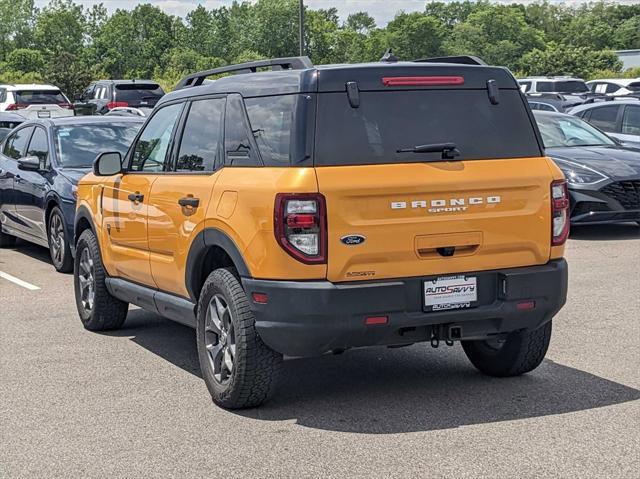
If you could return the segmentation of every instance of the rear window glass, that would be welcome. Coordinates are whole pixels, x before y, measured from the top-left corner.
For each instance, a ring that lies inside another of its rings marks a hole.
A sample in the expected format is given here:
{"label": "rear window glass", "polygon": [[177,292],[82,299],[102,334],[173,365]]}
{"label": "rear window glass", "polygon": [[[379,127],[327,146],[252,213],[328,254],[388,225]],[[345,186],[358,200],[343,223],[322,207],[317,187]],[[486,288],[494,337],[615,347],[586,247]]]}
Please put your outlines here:
{"label": "rear window glass", "polygon": [[585,82],[579,81],[557,81],[553,82],[537,82],[537,92],[547,92],[570,93],[579,93],[588,92],[589,90]]}
{"label": "rear window glass", "polygon": [[470,160],[474,159],[528,157],[541,155],[534,128],[518,90],[501,90],[499,105],[491,105],[486,90],[461,90],[432,90],[377,92],[360,92],[360,108],[351,108],[346,93],[327,93],[319,95],[316,132],[315,163],[320,166],[325,165],[400,163],[418,162],[442,159],[442,153],[399,153],[398,150],[429,144],[454,143],[460,154],[459,159]]}
{"label": "rear window glass", "polygon": [[58,104],[67,103],[68,101],[60,90],[22,90],[14,92],[17,104]]}
{"label": "rear window glass", "polygon": [[64,167],[77,168],[90,167],[98,154],[105,151],[117,151],[124,156],[141,125],[133,123],[121,124],[114,123],[106,125],[83,125],[59,127],[55,128],[55,140],[58,159]]}
{"label": "rear window glass", "polygon": [[154,83],[144,84],[137,83],[135,84],[121,84],[115,86],[116,92],[116,101],[132,102],[134,101],[147,100],[151,102],[157,102],[164,94],[164,92],[160,86]]}

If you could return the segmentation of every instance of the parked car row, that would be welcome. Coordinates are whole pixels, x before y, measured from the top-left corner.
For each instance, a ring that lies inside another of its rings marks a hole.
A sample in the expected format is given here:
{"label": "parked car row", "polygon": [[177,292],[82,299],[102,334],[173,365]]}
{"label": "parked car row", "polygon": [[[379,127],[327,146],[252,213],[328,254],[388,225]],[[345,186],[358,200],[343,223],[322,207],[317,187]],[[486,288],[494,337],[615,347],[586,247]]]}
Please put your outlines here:
{"label": "parked car row", "polygon": [[79,115],[104,115],[115,111],[118,116],[146,116],[165,93],[158,83],[148,80],[101,80],[90,84],[76,101],[72,103],[59,88],[52,85],[24,84],[6,84],[0,85],[0,112],[15,112],[28,119],[43,118],[55,118]]}

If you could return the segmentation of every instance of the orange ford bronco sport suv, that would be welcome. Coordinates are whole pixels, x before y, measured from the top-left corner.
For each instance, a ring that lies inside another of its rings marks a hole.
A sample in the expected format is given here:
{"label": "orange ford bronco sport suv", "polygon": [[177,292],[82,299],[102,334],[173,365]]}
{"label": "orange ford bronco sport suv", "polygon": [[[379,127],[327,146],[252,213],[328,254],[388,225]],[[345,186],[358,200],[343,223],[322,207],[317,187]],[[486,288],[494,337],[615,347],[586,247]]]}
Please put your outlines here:
{"label": "orange ford bronco sport suv", "polygon": [[[115,152],[104,152],[94,162],[94,171],[79,182],[76,227],[75,295],[81,320],[88,330],[116,329],[124,324],[129,302],[195,328],[202,374],[215,403],[232,409],[262,404],[274,387],[283,356],[305,356],[375,345],[401,346],[424,341],[433,343],[460,341],[468,358],[481,372],[494,376],[511,376],[528,372],[540,365],[549,344],[552,318],[566,302],[567,266],[562,257],[569,226],[567,189],[561,171],[544,155],[537,126],[512,74],[507,70],[466,58],[313,67],[307,58],[287,58],[226,67],[190,75],[159,102],[123,159]],[[236,73],[211,82],[205,78],[224,73]]]}

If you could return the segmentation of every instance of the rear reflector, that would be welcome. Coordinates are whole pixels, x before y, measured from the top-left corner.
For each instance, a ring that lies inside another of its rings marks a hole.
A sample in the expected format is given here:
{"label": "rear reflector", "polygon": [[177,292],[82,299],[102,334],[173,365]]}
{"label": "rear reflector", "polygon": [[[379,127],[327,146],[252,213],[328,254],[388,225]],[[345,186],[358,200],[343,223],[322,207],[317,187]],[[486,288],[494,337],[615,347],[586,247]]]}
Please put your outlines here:
{"label": "rear reflector", "polygon": [[388,316],[376,316],[374,317],[367,317],[365,320],[365,324],[368,325],[378,325],[387,324],[388,322]]}
{"label": "rear reflector", "polygon": [[253,292],[252,294],[252,298],[255,303],[262,304],[267,304],[268,302],[268,295],[264,293]]}
{"label": "rear reflector", "polygon": [[535,308],[535,301],[525,301],[517,303],[517,306],[516,306],[518,310],[530,310]]}
{"label": "rear reflector", "polygon": [[414,77],[383,77],[382,80],[384,86],[433,86],[456,85],[460,85],[464,84],[464,77],[460,76],[418,76]]}

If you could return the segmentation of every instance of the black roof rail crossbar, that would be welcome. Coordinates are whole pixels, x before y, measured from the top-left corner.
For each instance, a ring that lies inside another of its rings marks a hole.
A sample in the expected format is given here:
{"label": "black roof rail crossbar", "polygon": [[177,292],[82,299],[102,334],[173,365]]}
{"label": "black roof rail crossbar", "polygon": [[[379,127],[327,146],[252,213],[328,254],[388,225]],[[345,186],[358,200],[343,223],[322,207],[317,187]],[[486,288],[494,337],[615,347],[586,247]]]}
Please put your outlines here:
{"label": "black roof rail crossbar", "polygon": [[199,72],[189,75],[181,80],[176,87],[176,90],[184,88],[198,86],[202,84],[207,77],[227,73],[255,73],[260,68],[270,68],[273,70],[300,70],[314,67],[313,64],[307,56],[294,57],[260,60],[226,66]]}
{"label": "black roof rail crossbar", "polygon": [[463,55],[459,56],[452,56],[434,57],[414,60],[414,62],[427,63],[452,63],[457,64],[476,65],[480,65],[485,66],[488,64],[478,57],[470,55]]}

